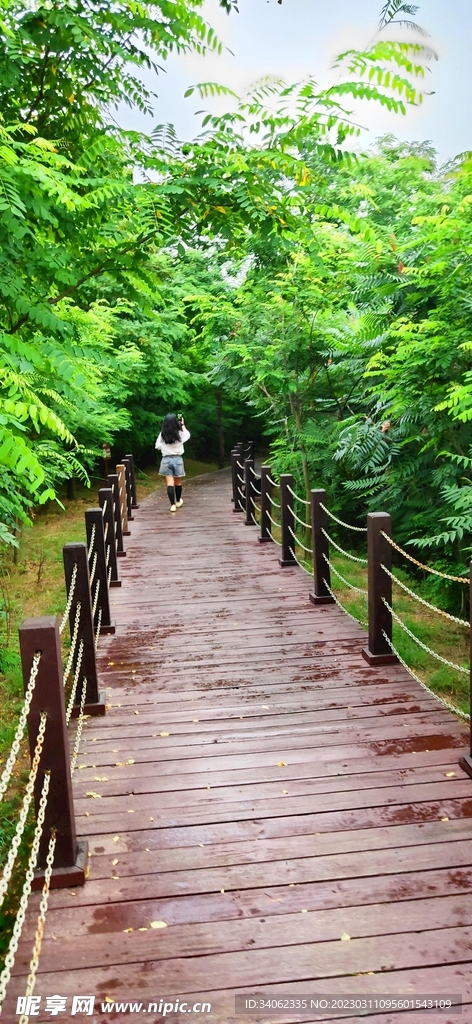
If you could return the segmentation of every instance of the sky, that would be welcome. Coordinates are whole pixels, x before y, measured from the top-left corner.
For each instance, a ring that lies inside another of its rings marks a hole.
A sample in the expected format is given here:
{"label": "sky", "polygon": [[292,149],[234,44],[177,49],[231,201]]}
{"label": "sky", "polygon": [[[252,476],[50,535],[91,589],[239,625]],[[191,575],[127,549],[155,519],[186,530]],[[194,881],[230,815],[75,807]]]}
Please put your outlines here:
{"label": "sky", "polygon": [[[184,99],[186,88],[199,82],[215,81],[228,86],[241,96],[254,82],[267,75],[274,75],[293,83],[311,75],[324,87],[338,78],[330,69],[336,54],[352,47],[365,48],[375,33],[383,0],[295,0],[283,0],[282,6],[275,0],[239,0],[240,13],[228,15],[219,8],[218,0],[205,0],[203,14],[217,32],[224,45],[223,54],[203,57],[193,54],[170,57],[159,76],[147,74],[143,81],[158,94],[155,119],[145,118],[137,111],[122,107],[116,116],[122,127],[150,130],[158,123],[174,123],[179,139],[192,139],[200,132],[201,118],[195,111],[204,109],[218,113],[231,107],[231,99],[200,100],[196,95]],[[367,131],[362,136],[362,147],[369,145],[378,136],[390,131],[404,140],[432,140],[442,162],[472,147],[472,0],[420,0],[416,20],[431,34],[430,42],[439,54],[439,61],[433,61],[424,88],[432,92],[418,108],[408,108],[407,116],[389,114],[375,104],[363,103],[355,108],[356,115]]]}

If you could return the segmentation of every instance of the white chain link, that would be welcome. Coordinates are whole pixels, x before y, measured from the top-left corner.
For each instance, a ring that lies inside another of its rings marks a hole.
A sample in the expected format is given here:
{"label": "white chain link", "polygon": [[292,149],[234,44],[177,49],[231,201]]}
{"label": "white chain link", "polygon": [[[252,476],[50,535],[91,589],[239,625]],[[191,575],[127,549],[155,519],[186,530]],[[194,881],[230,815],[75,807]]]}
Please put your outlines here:
{"label": "white chain link", "polygon": [[323,553],[322,557],[328,565],[331,571],[349,588],[361,594],[365,595],[369,594],[368,593],[367,589],[361,588],[358,587],[345,579],[334,566],[325,554]]}
{"label": "white chain link", "polygon": [[98,554],[95,550],[93,561],[92,568],[90,572],[90,586],[92,586],[95,576],[97,564],[98,556]]}
{"label": "white chain link", "polygon": [[433,605],[414,592],[395,576],[386,566],[381,563],[381,567],[392,580],[412,597],[430,610],[437,613],[450,621],[470,629],[470,624],[468,621],[452,615]]}
{"label": "white chain link", "polygon": [[25,695],[25,699],[18,723],[14,739],[0,782],[0,801],[4,797],[15,764],[17,759],[30,708],[39,668],[42,652],[38,651],[34,655],[28,684]]}
{"label": "white chain link", "polygon": [[296,555],[294,551],[290,546],[289,550],[293,557],[295,561],[301,569],[311,577],[312,577],[312,572],[305,567],[299,560]]}
{"label": "white chain link", "polygon": [[281,504],[276,502],[271,496],[271,495],[267,493],[266,497],[267,497],[273,507],[275,507],[279,509],[281,508]]}
{"label": "white chain link", "polygon": [[39,767],[47,722],[47,714],[43,710],[41,714],[34,754],[15,833],[8,854],[0,883],[0,907],[2,906],[9,884],[20,845],[26,825],[29,810],[34,793],[34,787]]}
{"label": "white chain link", "polygon": [[95,650],[97,650],[99,641],[101,624],[102,616],[102,609],[100,606],[98,613],[97,626],[95,636]]}
{"label": "white chain link", "polygon": [[74,627],[68,659],[64,672],[63,679],[63,685],[66,685],[72,667],[75,650],[77,642],[81,611],[81,603],[77,602]]}
{"label": "white chain link", "polygon": [[86,699],[87,683],[87,679],[83,678],[81,698],[76,730],[74,747],[71,759],[70,766],[71,778],[73,775],[76,767],[84,721],[84,710]]}
{"label": "white chain link", "polygon": [[110,566],[108,571],[107,580],[107,584],[108,588],[110,587],[110,583],[112,574],[112,567]]}
{"label": "white chain link", "polygon": [[313,549],[311,548],[306,547],[297,537],[293,530],[291,529],[290,525],[288,525],[288,529],[294,539],[299,546],[306,552],[311,555],[313,555]]}
{"label": "white chain link", "polygon": [[106,551],[106,565],[108,568],[110,558],[111,550],[110,545],[108,545]]}
{"label": "white chain link", "polygon": [[260,478],[255,470],[251,465],[249,468],[253,475],[256,479],[260,479]]}
{"label": "white chain link", "polygon": [[427,566],[420,562],[395,543],[391,537],[381,530],[380,533],[394,549],[400,553],[418,567],[441,578],[450,580],[454,582],[469,583],[469,579],[466,577],[450,575],[442,572],[431,567]]}
{"label": "white chain link", "polygon": [[97,581],[95,589],[94,598],[92,608],[92,617],[94,620],[97,607],[100,587],[100,579],[97,579]]}
{"label": "white chain link", "polygon": [[91,556],[94,548],[95,537],[96,533],[96,524],[94,523],[92,527],[90,542],[90,544],[88,548],[88,558],[90,559]]}
{"label": "white chain link", "polygon": [[74,563],[70,584],[66,607],[59,628],[59,633],[62,634],[66,625],[72,604],[74,595],[78,569],[77,563]]}
{"label": "white chain link", "polygon": [[237,467],[244,471],[244,465],[243,465],[238,461],[240,460],[236,460],[236,463]]}
{"label": "white chain link", "polygon": [[311,503],[308,501],[304,499],[294,492],[291,487],[287,484],[287,489],[294,498],[295,499],[306,506],[310,507]]}
{"label": "white chain link", "polygon": [[368,560],[364,558],[355,556],[341,548],[330,536],[324,528],[321,528],[321,531],[331,544],[343,555],[348,558],[361,564],[368,565]]}
{"label": "white chain link", "polygon": [[336,604],[343,612],[345,614],[355,622],[365,628],[368,628],[368,623],[362,620],[357,619],[357,617],[351,614],[342,604],[339,600],[336,595],[327,582],[323,577],[323,581],[326,587]]}
{"label": "white chain link", "polygon": [[14,963],[24,922],[36,866],[44,824],[50,783],[50,772],[45,773],[39,805],[36,826],[29,858],[25,879],[7,954],[5,958],[5,965],[0,977],[0,1011],[5,998],[6,990]]}
{"label": "white chain link", "polygon": [[240,487],[238,485],[238,489],[237,487],[240,496],[243,501],[245,501],[245,494],[242,492]]}
{"label": "white chain link", "polygon": [[270,475],[271,474],[267,474],[266,477],[266,478],[271,485],[275,487],[280,487],[280,483],[275,482]]}
{"label": "white chain link", "polygon": [[106,542],[108,533],[109,527],[109,525],[108,520],[105,524],[104,533],[104,539]]}
{"label": "white chain link", "polygon": [[387,643],[402,665],[414,680],[417,681],[422,688],[443,706],[452,712],[467,720],[470,720],[470,714],[464,712],[445,699],[440,696],[430,689],[412,669],[407,664],[394,646],[384,630],[382,630],[382,634]]}
{"label": "white chain link", "polygon": [[382,601],[394,619],[407,634],[426,652],[434,658],[444,664],[456,671],[469,676],[469,669],[452,662],[437,653],[422,642],[406,625],[395,612],[384,597],[382,597]]}
{"label": "white chain link", "polygon": [[70,720],[74,704],[80,673],[84,650],[84,641],[81,639],[78,651],[76,667],[73,681],[66,712],[66,724],[69,725]]}
{"label": "white chain link", "polygon": [[[48,906],[50,888],[54,859],[57,835],[55,828],[51,834],[49,842],[48,852],[46,858],[46,867],[35,936],[25,995],[28,997],[32,995],[34,991],[37,971],[38,969]],[[28,1024],[29,1020],[29,1015],[23,1014],[20,1018],[18,1024]]]}
{"label": "white chain link", "polygon": [[293,509],[291,507],[291,511],[294,518],[300,525],[309,530],[311,530],[311,524],[308,523],[300,519]]}
{"label": "white chain link", "polygon": [[319,502],[319,505],[328,516],[333,520],[340,525],[349,529],[353,531],[367,533],[367,527],[359,527],[345,522],[336,517],[323,503]]}

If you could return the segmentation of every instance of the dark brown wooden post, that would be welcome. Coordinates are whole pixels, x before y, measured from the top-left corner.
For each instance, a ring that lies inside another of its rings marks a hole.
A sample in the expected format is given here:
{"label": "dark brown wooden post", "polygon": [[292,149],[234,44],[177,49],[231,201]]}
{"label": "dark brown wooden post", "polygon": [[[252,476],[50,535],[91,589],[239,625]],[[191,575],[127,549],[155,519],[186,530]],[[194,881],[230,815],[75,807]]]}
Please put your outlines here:
{"label": "dark brown wooden post", "polygon": [[89,552],[89,560],[94,628],[96,631],[100,622],[100,634],[115,634],[115,625],[111,623],[106,558],[102,508],[97,509],[88,509],[85,514],[87,543]]}
{"label": "dark brown wooden post", "polygon": [[126,472],[124,464],[116,464],[116,472],[118,476],[119,501],[122,530],[122,536],[129,536],[130,532],[128,528],[127,501],[126,484]]}
{"label": "dark brown wooden post", "polygon": [[111,488],[103,488],[98,491],[99,503],[103,513],[104,535],[108,575],[111,571],[109,587],[121,587],[121,582],[119,579],[117,561],[114,514],[113,513],[113,492]]}
{"label": "dark brown wooden post", "polygon": [[384,599],[392,607],[392,580],[384,570],[382,564],[391,572],[392,562],[392,547],[381,533],[391,536],[391,517],[388,513],[379,512],[367,514],[368,548],[368,609],[369,631],[368,647],[362,649],[362,655],[369,665],[379,665],[397,663],[398,659],[393,653],[383,633],[392,641],[392,616],[385,604]]}
{"label": "dark brown wooden post", "polygon": [[246,508],[245,525],[257,525],[255,518],[255,507],[254,503],[255,499],[254,476],[254,460],[250,458],[245,460],[244,466],[245,494],[245,502]]}
{"label": "dark brown wooden post", "polygon": [[[472,707],[472,562],[470,562],[469,571],[469,583],[470,625],[469,641],[470,663],[470,691],[471,709]],[[472,778],[472,717],[471,719],[469,729],[469,753],[460,758],[459,763],[460,767]]]}
{"label": "dark brown wooden post", "polygon": [[282,551],[279,560],[279,564],[283,567],[296,565],[296,561],[294,557],[290,552],[290,548],[294,549],[295,543],[291,530],[295,533],[295,521],[293,513],[293,498],[288,489],[290,487],[293,491],[294,485],[293,475],[289,474],[280,474],[280,481],[281,505],[281,519]]}
{"label": "dark brown wooden post", "polygon": [[131,474],[132,501],[132,509],[138,509],[139,505],[137,502],[136,474],[135,470],[134,457],[131,453],[125,456],[130,466]]}
{"label": "dark brown wooden post", "polygon": [[271,531],[271,525],[269,517],[272,507],[269,499],[272,495],[272,484],[270,483],[271,475],[271,467],[265,464],[261,468],[261,502],[260,535],[258,539],[260,543],[272,542]]}
{"label": "dark brown wooden post", "polygon": [[329,556],[329,542],[323,531],[327,531],[328,517],[322,506],[327,507],[327,498],[325,489],[311,489],[311,518],[314,578],[314,593],[309,595],[310,601],[316,605],[335,603],[333,598],[328,589],[331,585],[330,568],[326,560]]}
{"label": "dark brown wooden post", "polygon": [[40,871],[33,883],[33,889],[42,887],[47,851],[51,830],[55,828],[57,835],[53,872],[51,883],[53,888],[84,884],[87,858],[87,843],[77,843],[71,781],[69,744],[67,731],[58,617],[52,616],[26,620],[20,628],[19,635],[24,684],[27,688],[35,653],[41,651],[35,687],[28,719],[28,728],[30,752],[33,758],[42,711],[47,713],[47,722],[39,768],[35,785],[35,807],[38,814],[40,796],[46,772],[51,771],[50,786],[39,858]]}
{"label": "dark brown wooden post", "polygon": [[235,448],[231,453],[232,482],[233,484],[233,500],[234,504],[232,512],[239,513],[244,511],[240,492],[241,482],[239,478],[241,474],[238,464],[241,458],[239,448]]}
{"label": "dark brown wooden post", "polygon": [[125,468],[126,499],[127,503],[127,513],[128,521],[133,521],[134,518],[132,514],[132,490],[131,467],[128,458],[126,457],[121,460]]}
{"label": "dark brown wooden post", "polygon": [[113,512],[115,524],[116,550],[117,557],[125,557],[127,552],[124,550],[123,539],[122,522],[121,511],[119,485],[119,478],[117,474],[109,474],[108,482],[113,492]]}
{"label": "dark brown wooden post", "polygon": [[86,680],[85,714],[99,716],[105,714],[105,692],[99,693],[96,662],[95,643],[87,546],[83,543],[68,543],[63,548],[63,555],[66,586],[66,593],[69,594],[75,565],[77,570],[73,599],[69,610],[69,625],[71,637],[73,635],[76,619],[77,605],[80,604],[80,612],[78,638],[73,659],[73,669],[75,674],[81,641],[84,644],[72,717],[77,717],[80,708],[83,686]]}
{"label": "dark brown wooden post", "polygon": [[254,460],[254,441],[249,441],[245,449],[243,445],[241,445],[241,449],[243,457],[243,460],[250,459]]}

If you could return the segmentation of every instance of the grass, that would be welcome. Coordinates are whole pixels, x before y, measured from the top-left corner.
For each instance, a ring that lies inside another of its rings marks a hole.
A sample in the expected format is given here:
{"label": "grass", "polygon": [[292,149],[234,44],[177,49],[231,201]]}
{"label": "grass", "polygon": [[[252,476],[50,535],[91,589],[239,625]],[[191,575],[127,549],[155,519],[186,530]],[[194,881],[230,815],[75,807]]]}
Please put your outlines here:
{"label": "grass", "polygon": [[[78,486],[76,498],[72,500],[60,493],[64,508],[53,502],[35,513],[32,526],[23,530],[15,559],[9,554],[0,570],[0,772],[10,750],[22,705],[23,685],[18,642],[18,628],[25,618],[63,613],[66,601],[62,552],[64,543],[85,541],[84,511],[97,505],[96,494],[104,481],[93,477],[90,489]],[[19,807],[30,765],[28,746],[24,740],[6,801],[0,802],[0,866],[5,861],[15,830]],[[7,948],[17,910],[33,828],[31,819],[7,897],[0,913],[0,961]],[[137,488],[138,501],[157,488],[164,488],[165,484],[156,467],[152,467],[146,473],[138,472]],[[215,470],[218,466],[187,458],[185,462],[188,479]]]}

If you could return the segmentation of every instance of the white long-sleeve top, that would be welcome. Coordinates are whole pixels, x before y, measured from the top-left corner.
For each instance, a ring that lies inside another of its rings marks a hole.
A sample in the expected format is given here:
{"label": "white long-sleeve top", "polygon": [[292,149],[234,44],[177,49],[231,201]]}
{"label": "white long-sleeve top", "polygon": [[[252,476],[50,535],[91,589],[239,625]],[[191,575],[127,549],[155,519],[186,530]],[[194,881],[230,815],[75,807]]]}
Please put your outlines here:
{"label": "white long-sleeve top", "polygon": [[184,443],[189,440],[191,435],[185,427],[179,432],[179,441],[169,444],[164,441],[160,433],[155,443],[155,448],[161,450],[163,456],[170,455],[183,455],[184,451]]}

